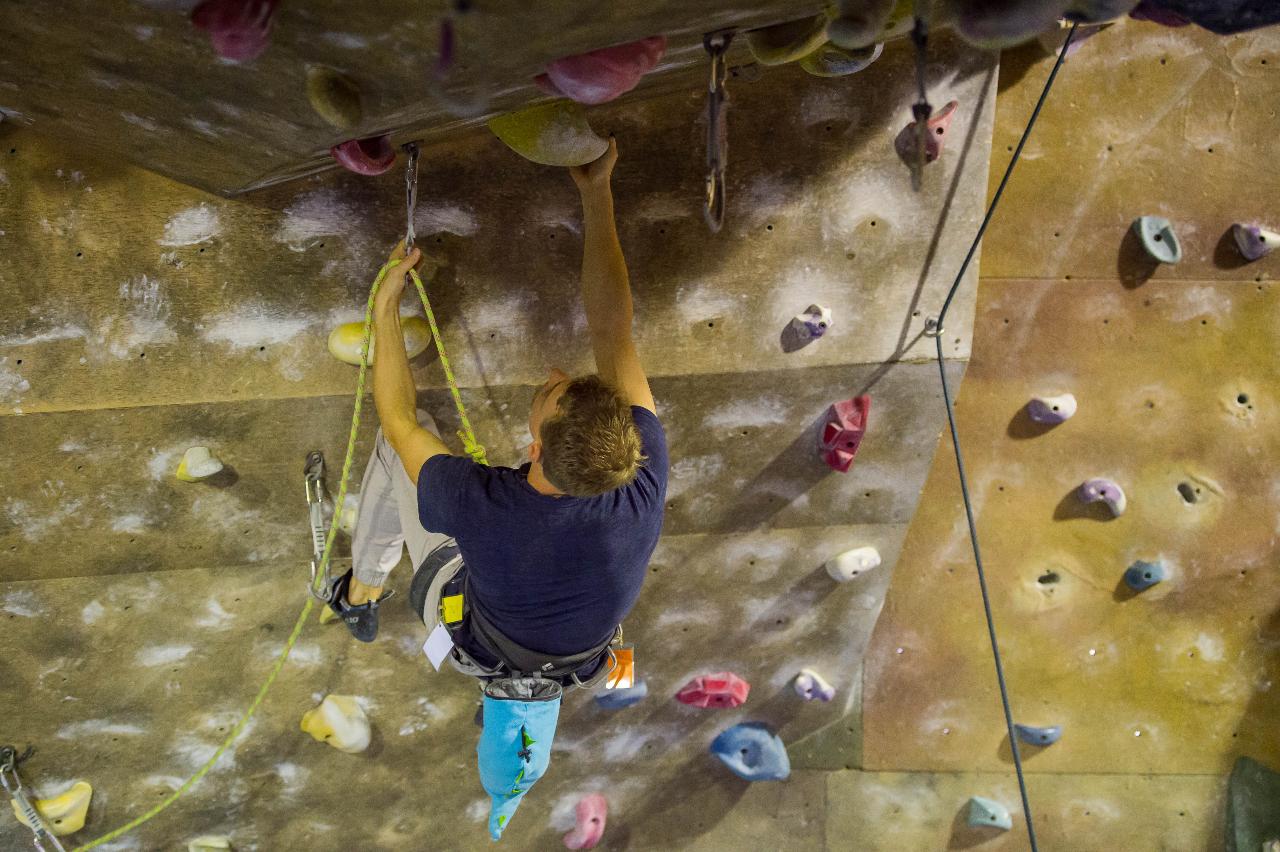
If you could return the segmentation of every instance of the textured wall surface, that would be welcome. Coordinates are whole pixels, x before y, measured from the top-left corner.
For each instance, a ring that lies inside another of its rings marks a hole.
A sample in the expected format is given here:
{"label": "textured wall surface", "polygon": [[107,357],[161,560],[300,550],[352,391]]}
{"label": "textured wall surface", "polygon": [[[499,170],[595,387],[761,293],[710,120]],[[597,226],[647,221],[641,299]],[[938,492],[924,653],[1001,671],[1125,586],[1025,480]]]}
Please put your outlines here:
{"label": "textured wall surface", "polygon": [[[1062,742],[1042,750],[1024,747],[1034,801],[1052,773],[1200,774],[1221,779],[1241,753],[1273,765],[1280,759],[1276,681],[1280,674],[1280,585],[1277,581],[1276,386],[1277,255],[1246,265],[1221,239],[1233,221],[1276,220],[1280,177],[1255,165],[1272,149],[1280,91],[1280,34],[1273,30],[1223,40],[1132,23],[1101,33],[1067,63],[987,241],[971,365],[959,398],[959,424],[1016,719],[1027,724],[1065,726]],[[942,441],[868,653],[865,673],[864,756],[868,769],[1009,770],[1011,763],[950,447]],[[991,174],[1003,169],[1044,77],[1035,71],[1010,86],[1022,57],[1006,55]],[[1169,216],[1182,240],[1184,259],[1178,266],[1142,267],[1126,227],[1146,212]],[[1128,510],[1116,520],[1087,508],[1072,495],[1083,479],[1111,477],[1128,492]],[[1080,413],[1054,429],[1035,425],[1022,408],[1032,395],[1074,393]],[[1124,570],[1137,559],[1164,563],[1169,580],[1137,595],[1120,582]],[[1190,834],[1135,848],[1202,848]],[[1183,783],[1156,777],[1155,786]]]}
{"label": "textured wall surface", "polygon": [[[767,721],[793,744],[819,731],[836,748],[814,749],[807,762],[855,765],[861,658],[943,422],[935,367],[920,335],[927,306],[939,303],[980,216],[994,115],[995,57],[938,41],[933,100],[962,102],[946,154],[915,196],[891,140],[909,116],[911,54],[898,44],[861,76],[822,82],[789,68],[731,81],[729,221],[713,238],[701,220],[703,104],[699,89],[601,111],[599,124],[622,140],[615,192],[636,294],[637,332],[673,450],[667,525],[640,604],[626,626],[652,693],[642,705],[609,716],[580,693],[567,701],[551,771],[522,807],[505,840],[514,848],[550,848],[580,794],[601,789],[610,795],[610,842],[634,848],[724,848],[767,836],[815,847],[825,842],[825,774],[799,771],[790,783],[749,787],[705,753],[711,738],[737,720]],[[330,358],[323,342],[334,323],[355,318],[377,264],[402,225],[402,176],[363,181],[333,174],[227,202],[5,125],[0,125],[0,284],[11,300],[0,324],[0,424],[8,453],[0,472],[0,548],[7,555],[1,592],[5,738],[39,745],[28,771],[44,793],[79,775],[98,787],[85,838],[142,812],[207,759],[265,675],[303,601],[308,545],[300,476],[304,452],[321,446],[336,469],[346,433],[356,372]],[[173,848],[195,833],[229,832],[239,848],[422,848],[421,837],[446,837],[437,848],[484,848],[484,798],[474,770],[474,684],[454,674],[433,675],[419,651],[426,630],[395,600],[374,645],[356,645],[340,627],[310,626],[249,733],[190,795],[115,848]],[[433,257],[432,293],[475,426],[498,464],[519,461],[529,396],[549,363],[582,370],[590,361],[578,299],[579,219],[566,174],[528,165],[483,133],[423,159],[418,235]],[[362,755],[339,754],[298,731],[298,718],[328,691],[362,696],[375,726],[374,744]],[[871,427],[851,474],[835,475],[815,455],[815,431],[828,404],[862,391],[872,395]],[[691,676],[732,668],[754,685],[748,705],[725,712],[691,710],[670,698]],[[816,300],[835,309],[835,325],[822,340],[787,354],[779,338],[788,320]],[[821,568],[827,557],[864,543],[880,548],[886,567],[840,587]],[[182,451],[208,444],[233,470],[217,483],[184,484],[172,477]],[[415,365],[423,405],[451,429],[453,412],[431,353]],[[840,691],[833,704],[803,705],[789,681],[804,664],[818,667]],[[968,359],[974,272],[947,339],[953,381]],[[362,466],[375,420],[370,406],[358,446]],[[6,821],[6,844],[22,831]]]}

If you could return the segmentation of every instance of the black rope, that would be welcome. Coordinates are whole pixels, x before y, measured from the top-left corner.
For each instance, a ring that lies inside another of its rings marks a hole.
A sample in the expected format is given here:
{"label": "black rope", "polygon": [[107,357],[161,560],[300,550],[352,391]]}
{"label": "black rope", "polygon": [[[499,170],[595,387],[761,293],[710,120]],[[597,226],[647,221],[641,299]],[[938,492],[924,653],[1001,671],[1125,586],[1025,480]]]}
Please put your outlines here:
{"label": "black rope", "polygon": [[1044,88],[987,210],[980,227],[952,285],[937,319],[928,322],[929,333],[935,336],[938,366],[971,542],[1007,729],[1011,747],[1028,835],[1032,852],[1039,852],[1033,820],[999,647],[978,539],[975,520],[944,362],[943,339],[945,317],[992,217],[1066,56],[1078,25],[1073,24],[1045,84]]}

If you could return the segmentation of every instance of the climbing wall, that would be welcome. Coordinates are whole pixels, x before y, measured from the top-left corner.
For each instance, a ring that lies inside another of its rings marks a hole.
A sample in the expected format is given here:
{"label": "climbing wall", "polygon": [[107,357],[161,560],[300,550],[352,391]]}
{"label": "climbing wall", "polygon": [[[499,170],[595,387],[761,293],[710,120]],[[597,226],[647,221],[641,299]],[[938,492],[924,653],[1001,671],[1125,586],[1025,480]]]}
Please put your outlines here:
{"label": "climbing wall", "polygon": [[[1117,828],[1133,811],[1091,774],[1140,774],[1166,803],[1195,779],[1221,781],[1240,754],[1273,766],[1280,762],[1275,682],[1280,673],[1280,586],[1276,575],[1277,444],[1276,254],[1246,266],[1229,234],[1233,221],[1275,220],[1280,177],[1259,165],[1273,155],[1280,89],[1280,33],[1273,29],[1226,39],[1132,22],[1096,35],[1067,63],[1006,195],[984,249],[973,360],[958,400],[959,426],[1015,718],[1025,724],[1063,726],[1062,741],[1043,750],[1023,745],[1032,801],[1046,817]],[[864,759],[868,770],[1005,772],[1000,800],[1016,811],[1011,760],[949,442],[942,441],[867,654],[864,681]],[[1046,61],[1029,49],[1004,56],[991,177],[1002,172],[1042,84]],[[1185,255],[1175,267],[1150,263],[1128,226],[1143,213],[1171,219]],[[1216,789],[1195,806],[1166,810],[1167,826],[1189,825],[1165,841],[1104,848],[1214,848],[1188,821],[1219,807]],[[1076,498],[1076,487],[1091,477],[1109,477],[1126,491],[1128,506],[1120,518]],[[1055,428],[1032,422],[1024,407],[1033,395],[1073,393],[1079,413]],[[1136,560],[1162,563],[1166,581],[1136,594],[1121,579]]]}
{"label": "climbing wall", "polygon": [[[609,795],[611,844],[653,849],[825,844],[825,773],[801,771],[787,784],[748,786],[705,753],[711,738],[738,720],[766,721],[792,745],[797,767],[856,765],[861,659],[943,423],[932,342],[921,338],[925,316],[940,303],[982,213],[996,86],[994,57],[938,38],[930,63],[933,102],[961,102],[942,160],[927,168],[924,192],[914,195],[891,142],[910,114],[912,54],[900,42],[860,76],[820,81],[793,69],[739,68],[730,78],[728,213],[725,229],[712,238],[701,220],[704,122],[701,83],[675,94],[592,111],[595,126],[618,134],[622,155],[614,185],[635,291],[638,339],[673,451],[667,523],[641,602],[626,624],[651,694],[642,704],[610,715],[579,693],[567,701],[550,774],[534,789],[507,833],[512,848],[549,848],[572,822],[572,805],[587,791]],[[305,451],[321,447],[336,470],[348,426],[355,371],[329,357],[324,342],[333,325],[356,318],[374,271],[403,226],[401,173],[370,179],[328,173],[228,202],[43,137],[8,120],[0,125],[0,283],[9,300],[0,325],[0,401],[8,464],[0,467],[0,552],[5,553],[0,654],[6,739],[38,746],[25,772],[47,794],[83,776],[97,787],[85,838],[142,814],[209,758],[265,677],[303,602],[309,549],[301,477]],[[486,847],[485,798],[474,773],[474,684],[455,674],[432,674],[419,649],[427,631],[395,600],[376,644],[356,645],[340,627],[311,624],[248,732],[172,810],[105,849],[177,848],[194,834],[229,834],[236,848],[390,849]],[[483,133],[425,153],[416,230],[428,254],[429,286],[472,418],[495,463],[518,464],[530,397],[548,365],[588,370],[589,352],[576,291],[581,242],[574,187],[563,172],[526,163]],[[370,749],[355,756],[328,749],[297,729],[300,716],[328,692],[358,695],[374,725]],[[871,395],[870,429],[850,474],[835,474],[816,457],[816,433],[828,404],[861,393]],[[749,703],[733,711],[696,710],[671,699],[693,675],[734,670],[753,684]],[[833,308],[834,327],[807,348],[784,351],[782,329],[813,301]],[[948,374],[957,382],[969,353],[974,273],[948,321]],[[451,432],[453,415],[433,353],[414,363],[422,404]],[[846,548],[876,546],[885,566],[837,586],[821,565]],[[209,445],[228,467],[215,481],[182,484],[172,475],[185,448]],[[802,704],[789,683],[803,665],[819,669],[838,691],[832,704]],[[357,445],[361,465],[375,426],[368,407]],[[21,827],[4,822],[4,845],[23,843]],[[391,582],[403,592],[409,575],[404,565]]]}

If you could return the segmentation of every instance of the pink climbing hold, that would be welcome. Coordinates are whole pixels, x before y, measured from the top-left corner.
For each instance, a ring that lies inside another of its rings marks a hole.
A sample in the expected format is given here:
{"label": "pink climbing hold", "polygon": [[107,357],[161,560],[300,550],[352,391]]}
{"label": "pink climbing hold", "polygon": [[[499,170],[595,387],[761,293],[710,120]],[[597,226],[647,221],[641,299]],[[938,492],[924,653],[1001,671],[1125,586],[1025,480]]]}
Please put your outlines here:
{"label": "pink climbing hold", "polygon": [[742,705],[747,699],[750,689],[750,684],[731,672],[720,672],[696,677],[683,687],[675,696],[678,701],[688,705],[703,708],[730,708]]}
{"label": "pink climbing hold", "polygon": [[644,75],[654,68],[665,52],[666,37],[659,35],[578,55],[561,58],[548,64],[546,74],[538,76],[535,81],[544,91],[564,96],[581,103],[591,105],[606,103],[633,89]]}
{"label": "pink climbing hold", "polygon": [[864,435],[869,413],[870,397],[864,395],[848,400],[843,400],[832,405],[828,410],[824,424],[819,435],[819,448],[823,459],[830,467],[839,472],[848,472]]}
{"label": "pink climbing hold", "polygon": [[372,176],[383,174],[391,168],[396,159],[396,152],[388,136],[384,135],[371,138],[347,141],[331,148],[330,153],[338,164],[351,171],[361,175]]}
{"label": "pink climbing hold", "polygon": [[[949,102],[927,120],[928,132],[925,136],[925,163],[932,163],[939,158],[943,149],[946,134],[959,103],[953,100]],[[899,156],[910,165],[916,162],[917,148],[916,121],[912,121],[905,126],[895,139],[895,148]]]}
{"label": "pink climbing hold", "polygon": [[194,8],[190,19],[196,28],[208,32],[214,49],[220,57],[235,61],[250,61],[258,57],[266,50],[278,0],[205,0]]}
{"label": "pink climbing hold", "polygon": [[590,794],[579,801],[575,809],[576,827],[564,835],[563,840],[566,848],[576,850],[594,848],[602,838],[606,823],[608,807],[606,798],[600,794]]}

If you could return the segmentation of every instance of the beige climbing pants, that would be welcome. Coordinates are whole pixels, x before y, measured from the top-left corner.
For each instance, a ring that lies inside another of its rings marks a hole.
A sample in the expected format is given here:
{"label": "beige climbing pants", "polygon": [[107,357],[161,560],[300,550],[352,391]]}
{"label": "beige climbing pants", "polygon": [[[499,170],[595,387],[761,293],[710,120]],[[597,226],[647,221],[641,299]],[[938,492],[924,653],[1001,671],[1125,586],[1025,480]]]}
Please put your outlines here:
{"label": "beige climbing pants", "polygon": [[[421,524],[418,511],[418,492],[397,454],[379,428],[372,454],[362,480],[357,518],[352,545],[354,576],[364,584],[377,587],[383,586],[391,570],[400,562],[403,551],[407,549],[412,567],[421,565],[429,553],[449,539],[447,535],[425,531]],[[417,410],[419,425],[438,436],[439,431],[432,417],[424,411]]]}

